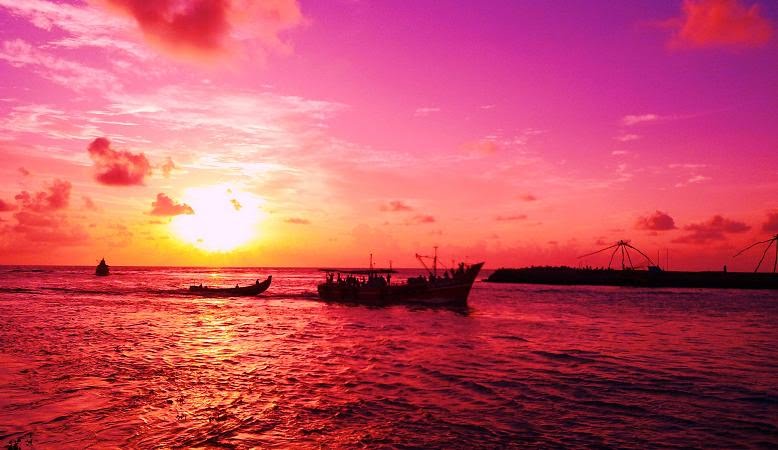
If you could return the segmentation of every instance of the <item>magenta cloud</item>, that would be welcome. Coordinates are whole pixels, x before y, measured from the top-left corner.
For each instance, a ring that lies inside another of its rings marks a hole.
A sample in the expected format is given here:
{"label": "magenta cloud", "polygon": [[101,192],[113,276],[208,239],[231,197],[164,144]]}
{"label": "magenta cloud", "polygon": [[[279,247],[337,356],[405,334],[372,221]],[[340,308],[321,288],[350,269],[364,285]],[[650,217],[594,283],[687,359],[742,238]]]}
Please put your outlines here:
{"label": "magenta cloud", "polygon": [[498,221],[517,221],[526,220],[528,216],[525,214],[519,214],[515,215],[509,215],[505,216],[501,215],[496,217],[497,222]]}
{"label": "magenta cloud", "polygon": [[151,215],[162,216],[173,216],[187,214],[194,214],[194,210],[188,205],[184,203],[176,203],[164,193],[158,193],[155,201],[152,202],[152,209],[150,212]]}
{"label": "magenta cloud", "polygon": [[412,211],[414,209],[402,201],[398,200],[394,200],[396,201],[391,201],[386,204],[381,206],[381,211],[392,212]]}
{"label": "magenta cloud", "polygon": [[769,233],[778,233],[778,211],[768,212],[766,221],[762,224],[762,230]]}
{"label": "magenta cloud", "polygon": [[663,231],[672,230],[677,228],[673,219],[668,213],[657,210],[648,216],[638,217],[635,227],[639,229],[654,231]]}
{"label": "magenta cloud", "polygon": [[100,137],[91,142],[88,148],[89,155],[95,165],[95,177],[98,182],[107,185],[119,186],[142,185],[146,176],[151,173],[151,165],[143,153],[135,154],[125,150],[117,150],[112,147],[108,138]]}
{"label": "magenta cloud", "polygon": [[0,200],[0,212],[3,212],[12,211],[16,209],[15,205],[9,203],[1,199]]}
{"label": "magenta cloud", "polygon": [[668,21],[667,25],[676,30],[670,45],[679,48],[694,48],[731,46],[750,47],[765,45],[772,37],[774,30],[772,23],[763,16],[759,4],[734,0],[683,0],[681,17]]}
{"label": "magenta cloud", "polygon": [[72,187],[71,183],[64,180],[56,179],[42,191],[31,193],[25,190],[14,196],[17,202],[18,210],[14,215],[16,222],[10,229],[26,238],[23,245],[30,246],[43,244],[74,245],[87,242],[88,236],[81,227],[70,224],[61,212],[69,207]]}
{"label": "magenta cloud", "polygon": [[31,194],[27,191],[23,191],[15,196],[15,198],[23,211],[44,212],[59,210],[67,207],[69,203],[70,194],[72,186],[70,182],[58,179],[56,179],[46,190]]}
{"label": "magenta cloud", "polygon": [[249,1],[209,0],[93,0],[108,5],[110,9],[131,16],[137,23],[148,41],[171,55],[202,59],[226,54],[233,50],[238,38],[255,38],[266,48],[286,48],[277,34],[285,29],[296,27],[304,21],[297,0]]}
{"label": "magenta cloud", "polygon": [[725,218],[720,215],[716,215],[707,221],[684,226],[683,229],[689,233],[674,240],[675,243],[702,245],[717,241],[722,241],[727,239],[726,234],[733,234],[744,233],[752,228],[745,223]]}
{"label": "magenta cloud", "polygon": [[436,222],[436,220],[434,216],[430,215],[415,215],[413,219],[414,223],[419,224],[427,224]]}

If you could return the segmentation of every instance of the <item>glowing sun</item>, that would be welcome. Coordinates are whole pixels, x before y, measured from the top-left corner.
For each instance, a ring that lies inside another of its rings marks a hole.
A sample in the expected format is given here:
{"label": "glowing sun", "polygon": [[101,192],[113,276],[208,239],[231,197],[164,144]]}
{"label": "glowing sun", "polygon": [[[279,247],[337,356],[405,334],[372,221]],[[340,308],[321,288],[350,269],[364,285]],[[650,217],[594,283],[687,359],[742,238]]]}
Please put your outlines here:
{"label": "glowing sun", "polygon": [[233,250],[257,237],[259,233],[258,225],[262,217],[260,206],[262,202],[261,198],[249,193],[239,191],[227,185],[219,185],[199,188],[193,188],[186,190],[182,200],[193,208],[195,214],[179,215],[173,218],[171,222],[171,227],[173,231],[180,239],[204,250],[216,252],[224,252]]}

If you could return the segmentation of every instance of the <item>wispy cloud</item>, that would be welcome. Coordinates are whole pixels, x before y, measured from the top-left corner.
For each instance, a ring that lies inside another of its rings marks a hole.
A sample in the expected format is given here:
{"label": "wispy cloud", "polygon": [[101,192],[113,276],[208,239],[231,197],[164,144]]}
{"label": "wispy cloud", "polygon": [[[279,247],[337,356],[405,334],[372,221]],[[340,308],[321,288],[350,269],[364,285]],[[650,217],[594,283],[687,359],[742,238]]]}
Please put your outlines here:
{"label": "wispy cloud", "polygon": [[162,164],[161,169],[165,178],[169,177],[173,170],[176,169],[176,166],[172,159],[173,158],[168,157],[165,162],[165,163]]}
{"label": "wispy cloud", "polygon": [[22,39],[16,39],[8,41],[3,41],[0,50],[0,60],[4,60],[15,67],[22,67],[29,66],[40,76],[64,87],[76,91],[97,90],[103,92],[121,90],[121,82],[110,72],[92,67],[70,60],[61,58],[37,48]]}
{"label": "wispy cloud", "polygon": [[408,205],[404,202],[399,200],[395,200],[387,203],[388,204],[381,205],[380,210],[383,211],[394,212],[411,211],[414,209]]}
{"label": "wispy cloud", "polygon": [[534,138],[548,132],[548,130],[537,129],[533,128],[526,128],[517,134],[506,137],[497,133],[485,136],[482,138],[464,143],[461,147],[464,151],[473,155],[483,155],[488,156],[496,154],[500,152],[512,150],[519,150],[525,147]]}
{"label": "wispy cloud", "polygon": [[711,180],[711,177],[709,177],[697,174],[692,176],[686,180],[682,182],[677,183],[674,187],[682,187],[687,186],[691,184],[696,184]]}
{"label": "wispy cloud", "polygon": [[615,139],[621,142],[627,142],[634,141],[640,139],[640,136],[636,134],[629,133],[625,133],[615,137],[614,139]]}
{"label": "wispy cloud", "polygon": [[129,23],[103,11],[103,10],[86,5],[81,5],[43,0],[27,0],[23,1],[7,0],[0,0],[0,7],[5,9],[13,15],[29,21],[34,26],[47,31],[58,29],[73,35],[94,38],[112,35],[117,32],[127,30]]}
{"label": "wispy cloud", "polygon": [[500,221],[522,221],[527,219],[529,217],[525,214],[517,214],[515,215],[498,215],[495,219],[495,220]]}
{"label": "wispy cloud", "polygon": [[627,115],[622,118],[622,124],[626,126],[631,126],[636,125],[642,123],[650,122],[654,122],[660,119],[660,116],[656,114],[641,114],[639,115]]}
{"label": "wispy cloud", "polygon": [[434,113],[440,112],[440,108],[436,107],[420,107],[415,110],[414,115],[414,116],[419,117],[425,117],[430,115]]}
{"label": "wispy cloud", "polygon": [[672,169],[679,169],[677,168],[686,169],[698,169],[707,167],[707,164],[699,163],[672,163],[667,166]]}
{"label": "wispy cloud", "polygon": [[286,223],[300,225],[306,225],[311,223],[310,220],[304,218],[298,217],[291,217],[291,218],[284,219]]}
{"label": "wispy cloud", "polygon": [[424,214],[413,216],[412,223],[419,224],[426,224],[435,223],[436,221],[435,217],[431,215],[422,215]]}

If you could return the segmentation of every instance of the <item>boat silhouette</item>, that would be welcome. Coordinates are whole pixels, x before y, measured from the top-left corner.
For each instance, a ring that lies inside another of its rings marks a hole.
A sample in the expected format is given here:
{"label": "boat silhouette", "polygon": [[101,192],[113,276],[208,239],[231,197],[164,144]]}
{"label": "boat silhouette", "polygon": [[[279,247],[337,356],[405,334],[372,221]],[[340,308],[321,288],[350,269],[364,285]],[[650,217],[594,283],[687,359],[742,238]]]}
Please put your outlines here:
{"label": "boat silhouette", "polygon": [[272,276],[268,276],[266,280],[260,283],[258,279],[254,284],[246,286],[238,286],[226,288],[204,286],[202,285],[189,285],[189,292],[195,294],[205,296],[255,296],[261,294],[269,288],[272,280]]}
{"label": "boat silhouette", "polygon": [[95,270],[95,275],[98,276],[108,276],[109,274],[109,267],[106,263],[104,257],[97,266]]}
{"label": "boat silhouette", "polygon": [[[420,304],[425,305],[466,306],[469,293],[476,278],[484,263],[469,264],[461,263],[455,268],[445,270],[440,277],[437,272],[437,253],[433,260],[432,270],[423,264],[429,273],[425,276],[412,277],[401,283],[393,283],[391,277],[396,271],[392,269],[375,269],[372,265],[367,269],[348,270],[344,269],[319,269],[326,273],[325,281],[317,286],[319,297],[324,301],[355,303],[370,305],[383,305],[401,303]],[[421,255],[415,255],[423,263]]]}

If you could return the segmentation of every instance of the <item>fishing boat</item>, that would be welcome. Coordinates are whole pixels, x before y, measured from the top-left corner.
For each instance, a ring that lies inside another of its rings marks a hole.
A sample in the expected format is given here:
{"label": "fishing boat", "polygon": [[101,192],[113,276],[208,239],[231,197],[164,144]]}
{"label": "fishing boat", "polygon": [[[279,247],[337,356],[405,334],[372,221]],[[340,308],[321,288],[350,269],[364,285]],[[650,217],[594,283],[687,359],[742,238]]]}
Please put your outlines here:
{"label": "fishing boat", "polygon": [[436,251],[431,269],[425,264],[422,258],[431,258],[420,255],[416,255],[427,270],[427,275],[409,278],[405,282],[397,283],[392,281],[392,274],[397,272],[392,269],[377,269],[373,267],[371,254],[371,266],[367,269],[346,270],[342,269],[319,269],[326,273],[325,281],[317,286],[318,294],[321,299],[326,301],[354,303],[370,305],[381,305],[406,303],[436,306],[441,305],[463,307],[467,305],[467,299],[472,286],[484,263],[469,264],[461,263],[455,268],[445,269],[442,274],[438,275]]}
{"label": "fishing boat", "polygon": [[230,297],[235,296],[256,296],[266,291],[269,287],[272,280],[272,276],[268,276],[266,280],[261,283],[258,279],[254,284],[246,286],[224,287],[212,287],[200,285],[193,285],[189,286],[189,292],[197,295],[208,296]]}
{"label": "fishing boat", "polygon": [[109,267],[106,263],[104,257],[99,263],[96,268],[95,271],[95,275],[98,276],[108,276],[109,274]]}

